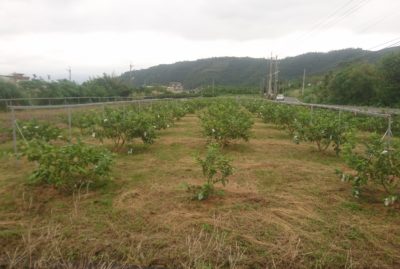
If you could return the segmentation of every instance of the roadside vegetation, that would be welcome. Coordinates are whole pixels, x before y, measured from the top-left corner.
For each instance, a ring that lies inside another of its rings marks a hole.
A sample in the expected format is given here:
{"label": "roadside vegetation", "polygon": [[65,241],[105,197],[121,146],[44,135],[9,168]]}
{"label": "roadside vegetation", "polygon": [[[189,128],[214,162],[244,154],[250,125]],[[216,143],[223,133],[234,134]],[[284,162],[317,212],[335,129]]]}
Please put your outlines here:
{"label": "roadside vegetation", "polygon": [[337,68],[321,76],[317,76],[309,79],[312,85],[306,88],[303,96],[295,92],[293,93],[306,102],[317,103],[326,103],[346,105],[378,106],[393,107],[400,107],[400,95],[398,94],[400,90],[400,53],[391,53],[375,64],[368,63],[357,59],[344,63]]}

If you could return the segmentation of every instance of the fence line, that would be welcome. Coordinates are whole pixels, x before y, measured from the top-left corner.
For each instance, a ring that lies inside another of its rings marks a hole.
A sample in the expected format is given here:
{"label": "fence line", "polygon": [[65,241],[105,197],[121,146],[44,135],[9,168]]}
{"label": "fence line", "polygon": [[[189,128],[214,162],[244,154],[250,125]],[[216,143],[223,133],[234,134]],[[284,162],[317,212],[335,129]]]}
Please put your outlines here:
{"label": "fence line", "polygon": [[[189,99],[197,99],[195,98],[183,98],[139,99],[135,99],[131,98],[131,100],[120,101],[100,102],[91,103],[71,104],[66,103],[58,105],[11,105],[7,107],[11,113],[11,119],[14,151],[17,157],[18,150],[17,147],[17,121],[16,112],[19,111],[26,110],[55,109],[62,109],[66,110],[69,140],[72,140],[72,110],[75,108],[80,108],[102,106],[104,111],[105,106],[114,105],[136,104],[140,106],[142,104],[152,104],[153,102],[178,101],[185,101]],[[317,104],[310,104],[298,102],[284,102],[265,99],[242,97],[237,96],[236,98],[237,102],[241,99],[260,100],[277,104],[309,107],[310,109],[317,108],[339,111],[339,118],[341,110],[342,111],[353,113],[356,115],[364,115],[376,117],[381,117],[389,120],[389,131],[392,118],[392,114],[388,113],[370,111],[366,111],[361,109],[341,106]]]}
{"label": "fence line", "polygon": [[24,100],[28,101],[31,100],[62,100],[67,99],[65,100],[72,99],[135,99],[134,97],[130,97],[112,96],[103,97],[97,96],[85,96],[83,97],[42,97],[22,98],[0,98],[0,101],[19,101]]}
{"label": "fence line", "polygon": [[12,134],[13,138],[13,144],[14,152],[15,156],[18,156],[17,139],[18,124],[17,119],[16,112],[26,110],[39,110],[43,109],[66,110],[67,121],[69,141],[73,140],[72,139],[72,109],[76,108],[93,107],[102,107],[115,105],[136,104],[140,107],[143,104],[148,104],[152,105],[153,103],[160,102],[179,101],[179,102],[187,100],[191,98],[167,98],[157,99],[136,99],[124,101],[99,102],[95,103],[72,104],[50,105],[38,105],[16,106],[11,105],[7,107],[11,113]]}
{"label": "fence line", "polygon": [[[113,103],[122,102],[143,102],[151,100],[178,99],[190,99],[188,98],[152,98],[138,99],[134,97],[109,96],[105,97],[97,96],[86,96],[84,97],[45,97],[23,98],[0,99],[0,108],[2,103],[4,107],[9,108],[25,107],[30,106],[46,108],[56,108],[56,106],[78,104],[80,105],[97,104]],[[276,101],[272,100],[264,99],[263,100],[280,103],[291,105],[304,106],[336,110],[340,110],[355,113],[373,116],[378,116],[387,117],[390,115],[400,115],[400,110],[396,110],[388,108],[369,108],[371,109],[380,109],[385,112],[380,112],[366,111],[367,108],[357,108],[345,106],[317,104],[311,104],[299,102]],[[45,100],[49,101],[47,105],[40,104],[40,105],[31,104],[37,101],[45,101]],[[54,101],[61,101],[64,100],[64,103],[50,104]],[[14,104],[24,102],[29,105]],[[239,97],[243,99],[247,97]],[[80,104],[81,101],[85,103]]]}
{"label": "fence line", "polygon": [[304,106],[312,108],[319,108],[335,110],[340,111],[344,111],[353,113],[366,115],[371,116],[381,117],[388,118],[392,116],[392,114],[396,114],[400,112],[396,112],[388,113],[390,112],[385,112],[379,113],[381,112],[366,111],[358,108],[354,108],[342,106],[333,105],[315,104],[311,104],[299,102],[300,103],[294,102],[285,102],[279,101],[267,100],[274,103],[280,103],[289,105]]}
{"label": "fence line", "polygon": [[367,111],[368,107],[355,107],[340,105],[328,105],[324,104],[304,103],[299,101],[297,102],[283,101],[279,101],[263,98],[245,97],[241,96],[240,99],[261,100],[268,102],[279,104],[310,107],[310,109],[315,108],[330,109],[332,110],[343,111],[370,116],[372,116],[388,118],[394,115],[400,115],[400,109],[387,108],[371,107],[369,109],[381,110],[383,112],[371,111]]}
{"label": "fence line", "polygon": [[145,96],[144,98],[132,97],[110,96],[105,97],[95,96],[89,97],[44,97],[22,98],[10,98],[8,99],[0,98],[0,111],[9,111],[10,106],[48,106],[53,105],[76,104],[107,103],[111,102],[126,101],[134,101],[138,100],[142,101],[147,100],[172,99],[187,99],[193,97],[172,97],[160,98]]}
{"label": "fence line", "polygon": [[369,116],[377,117],[381,117],[387,119],[388,122],[388,126],[386,131],[382,138],[382,141],[386,137],[388,138],[389,144],[393,135],[391,128],[392,122],[392,114],[388,113],[382,113],[370,111],[360,110],[360,109],[342,106],[329,105],[317,104],[310,104],[299,102],[286,102],[270,100],[266,100],[275,103],[281,103],[289,105],[293,105],[310,107],[311,111],[314,107],[319,108],[326,109],[335,110],[339,111],[339,116],[340,118],[341,114],[342,111],[349,112],[357,114],[361,114]]}
{"label": "fence line", "polygon": [[187,98],[183,99],[165,98],[161,99],[136,99],[129,101],[119,101],[101,102],[93,103],[77,104],[73,104],[51,105],[41,105],[19,106],[8,106],[9,109],[13,110],[25,110],[46,109],[56,109],[75,108],[79,107],[98,106],[108,105],[119,104],[128,104],[137,103],[139,104],[144,103],[148,103],[161,101],[182,100],[187,100]]}

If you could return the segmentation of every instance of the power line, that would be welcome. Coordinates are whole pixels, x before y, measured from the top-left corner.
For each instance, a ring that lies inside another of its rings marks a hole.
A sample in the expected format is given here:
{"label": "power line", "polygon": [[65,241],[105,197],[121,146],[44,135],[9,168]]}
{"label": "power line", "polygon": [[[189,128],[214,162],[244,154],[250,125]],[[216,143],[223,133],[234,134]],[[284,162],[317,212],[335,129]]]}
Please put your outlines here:
{"label": "power line", "polygon": [[389,46],[388,48],[394,47],[400,45],[400,41],[396,42],[396,43]]}
{"label": "power line", "polygon": [[[327,29],[338,23],[342,21],[347,17],[353,14],[359,10],[372,0],[360,0],[352,6],[343,12],[340,16],[335,19],[331,20],[334,16],[329,16],[325,21],[325,23],[321,23],[310,32],[308,36],[312,35],[313,31],[318,30]],[[391,40],[385,42],[368,49],[362,55],[354,57],[355,58],[348,60],[350,61],[362,58],[368,54],[371,50],[384,45],[388,45],[382,49],[390,48],[396,46],[400,44],[400,36],[398,38]],[[380,23],[388,18],[388,16],[380,19],[368,25],[364,30],[364,31]],[[337,11],[342,9],[350,5],[353,1],[349,1],[335,11],[333,14],[337,14]],[[395,41],[395,43],[392,42]],[[390,17],[393,15],[389,16]]]}
{"label": "power line", "polygon": [[374,46],[365,50],[361,55],[348,59],[347,62],[350,62],[362,59],[363,58],[369,54],[373,53],[372,49],[385,45],[387,45],[379,50],[382,50],[394,47],[398,45],[400,45],[400,37],[397,37],[397,38],[390,40]]}
{"label": "power line", "polygon": [[385,21],[390,18],[391,18],[395,15],[397,16],[400,14],[397,12],[389,15],[385,14],[384,14],[381,16],[376,18],[378,19],[373,22],[368,24],[363,25],[365,26],[358,31],[361,33],[362,33],[368,30]]}
{"label": "power line", "polygon": [[372,0],[361,0],[361,1],[356,4],[356,5],[352,7],[341,15],[341,16],[334,21],[332,21],[326,25],[326,29],[331,27],[336,24],[342,21],[347,17],[353,14],[359,10],[371,1]]}
{"label": "power line", "polygon": [[358,2],[354,3],[356,4],[350,7],[341,14],[340,13],[339,17],[333,18],[333,20],[327,22],[325,26],[324,24],[324,27],[330,27],[330,25],[334,24],[339,20],[342,18],[350,15],[359,9],[366,1],[371,1],[369,0],[358,0]]}
{"label": "power line", "polygon": [[356,0],[351,0],[349,1],[348,1],[343,5],[338,8],[326,18],[325,18],[321,20],[312,27],[309,31],[309,32],[300,37],[300,39],[307,35],[312,33],[313,31],[317,29],[322,25],[326,23],[328,21],[339,12],[344,8]]}
{"label": "power line", "polygon": [[[329,27],[335,24],[335,23],[339,20],[334,18],[338,15],[340,15],[339,19],[345,18],[346,16],[350,15],[362,7],[365,2],[371,0],[352,0],[348,1],[343,5],[338,8],[332,13],[327,17],[320,21],[311,28],[311,30],[298,38],[298,40],[302,40],[311,36],[318,30]],[[352,6],[351,4],[356,1],[358,1]]]}
{"label": "power line", "polygon": [[372,50],[377,48],[388,44],[395,41],[400,40],[400,37],[397,37],[397,38],[390,40],[380,44],[374,46],[366,50]]}
{"label": "power line", "polygon": [[[369,2],[372,0],[349,0],[339,7],[332,13],[329,16],[322,20],[312,27],[310,31],[297,40],[297,42],[301,41],[306,38],[308,38],[313,35],[313,33],[319,30],[321,30],[325,28],[327,29],[331,27],[344,19],[350,15],[353,14],[360,9]],[[304,83],[305,75],[305,70],[304,68],[303,85]],[[303,92],[304,90],[304,85],[303,86]]]}

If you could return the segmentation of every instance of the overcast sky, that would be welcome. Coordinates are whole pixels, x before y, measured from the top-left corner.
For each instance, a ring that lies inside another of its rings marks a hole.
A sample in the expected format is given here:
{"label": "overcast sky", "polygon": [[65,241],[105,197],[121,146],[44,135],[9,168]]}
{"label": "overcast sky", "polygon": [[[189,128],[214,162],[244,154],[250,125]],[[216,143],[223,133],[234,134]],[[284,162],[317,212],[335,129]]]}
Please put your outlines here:
{"label": "overcast sky", "polygon": [[52,79],[67,78],[67,66],[71,66],[73,79],[80,82],[85,79],[99,75],[105,72],[119,74],[129,69],[129,63],[133,64],[135,70],[158,64],[220,56],[235,56],[268,57],[272,52],[282,58],[312,51],[327,51],[351,47],[376,50],[400,41],[400,0],[281,0],[277,1],[263,0],[101,0],[0,0],[0,74],[7,74],[16,71],[30,75],[34,73],[46,78],[49,73]]}

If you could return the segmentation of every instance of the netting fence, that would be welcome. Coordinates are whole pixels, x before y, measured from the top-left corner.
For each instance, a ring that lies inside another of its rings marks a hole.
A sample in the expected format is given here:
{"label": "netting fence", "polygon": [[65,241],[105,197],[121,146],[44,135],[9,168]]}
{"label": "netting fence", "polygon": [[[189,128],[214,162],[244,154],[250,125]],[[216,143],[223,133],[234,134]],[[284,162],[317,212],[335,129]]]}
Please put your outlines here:
{"label": "netting fence", "polygon": [[67,140],[71,141],[75,138],[76,121],[79,120],[79,115],[83,112],[90,111],[96,113],[104,113],[106,108],[117,108],[125,110],[134,109],[140,110],[160,103],[166,103],[179,102],[186,99],[143,99],[141,100],[131,100],[119,101],[101,102],[81,104],[44,105],[18,105],[8,106],[8,113],[3,113],[3,120],[8,122],[7,126],[8,132],[13,137],[7,137],[12,139],[14,152],[18,157],[18,144],[20,141],[25,140],[25,135],[27,131],[27,123],[32,122],[49,123],[63,130]]}
{"label": "netting fence", "polygon": [[[382,132],[383,137],[381,138],[388,140],[389,144],[393,136],[393,130],[395,129],[398,134],[400,131],[400,109],[390,108],[366,107],[349,106],[341,105],[335,105],[317,104],[297,102],[279,101],[272,100],[266,99],[261,99],[268,103],[272,103],[278,105],[285,105],[290,106],[305,107],[311,110],[311,117],[315,113],[319,113],[312,111],[324,110],[337,111],[339,121],[343,114],[352,115],[356,118],[366,117],[367,118],[380,118],[379,122],[375,122],[380,126],[373,127],[370,129],[381,130],[377,133]],[[242,99],[253,100],[257,99],[251,98],[246,98],[246,97]]]}
{"label": "netting fence", "polygon": [[[105,97],[97,96],[93,96],[91,97],[48,97],[26,98],[18,98],[4,99],[0,99],[0,111],[7,111],[13,106],[38,106],[59,105],[80,104],[103,103],[115,102],[128,101],[137,101],[140,99],[133,97],[109,96]],[[158,99],[156,98],[145,97],[149,99],[145,99],[143,100]]]}
{"label": "netting fence", "polygon": [[[162,102],[177,102],[188,99],[138,99],[119,97],[84,97],[77,97],[75,98],[55,98],[24,100],[13,99],[5,101],[6,107],[6,111],[0,112],[0,142],[8,141],[12,139],[13,143],[14,153],[18,154],[18,149],[17,145],[20,139],[24,139],[24,123],[34,120],[41,122],[46,122],[54,125],[64,130],[70,141],[74,135],[74,124],[79,113],[90,110],[102,114],[107,107],[128,108],[134,106],[136,109]],[[392,131],[393,121],[395,117],[397,121],[400,110],[391,109],[369,108],[363,108],[315,104],[309,104],[297,102],[276,102],[263,99],[267,102],[272,102],[292,106],[303,106],[307,107],[312,111],[315,109],[324,109],[337,111],[339,119],[342,112],[351,113],[358,117],[361,116],[383,118],[387,123],[387,129],[383,136],[390,139],[393,135]],[[260,100],[260,99],[241,97],[235,97],[238,101],[247,99]],[[43,102],[47,104],[35,105],[35,102]],[[29,102],[25,105],[23,102]],[[17,103],[21,100],[21,104]]]}

